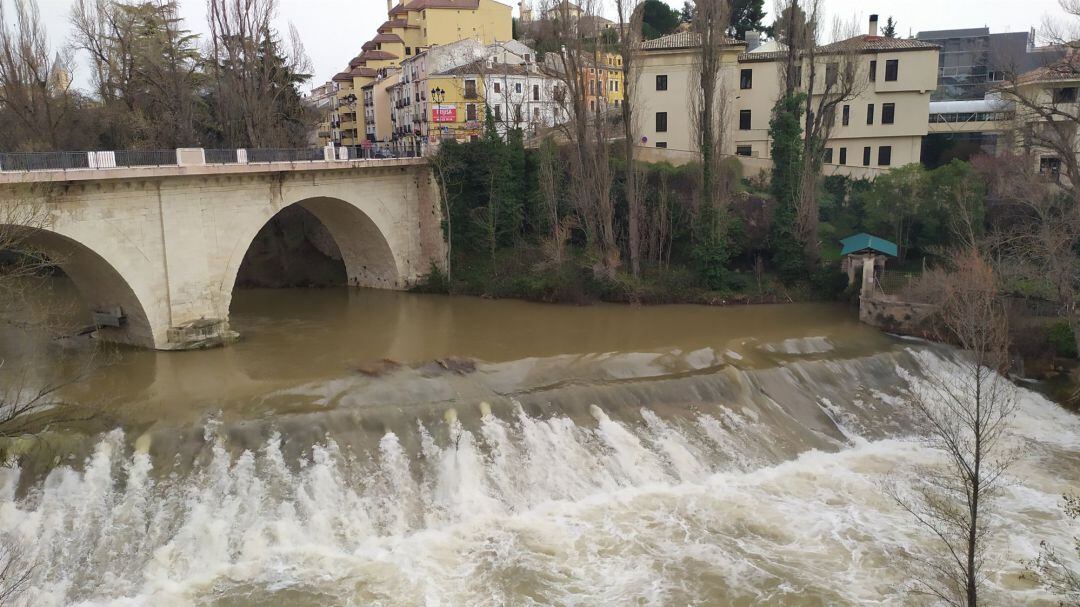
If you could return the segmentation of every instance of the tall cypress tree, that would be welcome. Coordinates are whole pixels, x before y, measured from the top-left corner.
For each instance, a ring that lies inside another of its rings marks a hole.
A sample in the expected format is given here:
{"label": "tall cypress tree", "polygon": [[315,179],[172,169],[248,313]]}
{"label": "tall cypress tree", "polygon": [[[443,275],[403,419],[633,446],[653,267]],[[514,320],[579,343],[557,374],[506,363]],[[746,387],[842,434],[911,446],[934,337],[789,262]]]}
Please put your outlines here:
{"label": "tall cypress tree", "polygon": [[797,214],[796,207],[799,193],[803,146],[801,125],[805,95],[800,92],[780,98],[775,107],[770,123],[771,153],[773,161],[771,192],[776,204],[771,229],[772,247],[774,251],[773,263],[783,279],[794,279],[803,274],[805,268],[803,244],[798,240],[796,229]]}

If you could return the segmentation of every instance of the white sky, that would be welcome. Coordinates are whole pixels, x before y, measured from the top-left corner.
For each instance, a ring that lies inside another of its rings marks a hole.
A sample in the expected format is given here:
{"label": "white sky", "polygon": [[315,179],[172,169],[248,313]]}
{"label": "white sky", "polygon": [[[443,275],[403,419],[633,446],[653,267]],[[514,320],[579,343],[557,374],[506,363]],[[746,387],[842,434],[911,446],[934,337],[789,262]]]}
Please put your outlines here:
{"label": "white sky", "polygon": [[[898,22],[898,34],[903,36],[923,30],[988,26],[992,32],[1025,31],[1032,27],[1040,28],[1045,17],[1059,19],[1065,17],[1056,0],[906,0],[899,2],[884,0],[822,0],[829,22],[835,17],[865,23],[870,13],[878,12],[882,23],[891,15]],[[386,0],[279,0],[279,31],[287,33],[289,21],[298,29],[314,67],[313,85],[320,84],[345,67],[349,59],[358,54],[361,45],[375,34],[375,30],[386,18]],[[71,34],[68,18],[74,0],[37,0],[50,37],[56,45],[64,44]],[[197,32],[205,31],[205,0],[178,0],[188,28]],[[89,83],[88,69],[76,66],[76,83],[85,88]],[[682,7],[682,0],[664,0],[674,7]],[[10,6],[15,0],[0,0],[0,7]],[[766,0],[766,8],[771,11],[772,1]]]}

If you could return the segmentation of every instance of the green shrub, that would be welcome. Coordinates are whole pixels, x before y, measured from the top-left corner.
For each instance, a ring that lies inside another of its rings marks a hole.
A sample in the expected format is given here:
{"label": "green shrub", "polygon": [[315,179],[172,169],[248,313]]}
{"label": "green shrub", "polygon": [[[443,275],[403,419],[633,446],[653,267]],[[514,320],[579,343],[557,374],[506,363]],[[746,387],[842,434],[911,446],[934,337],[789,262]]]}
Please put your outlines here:
{"label": "green shrub", "polygon": [[450,289],[449,280],[445,272],[433,261],[431,261],[428,273],[420,278],[410,289],[411,292],[422,293],[448,294]]}
{"label": "green shrub", "polygon": [[1068,323],[1063,321],[1055,323],[1051,326],[1048,332],[1047,339],[1051,348],[1053,349],[1057,356],[1074,359],[1078,357],[1078,353],[1073,331]]}

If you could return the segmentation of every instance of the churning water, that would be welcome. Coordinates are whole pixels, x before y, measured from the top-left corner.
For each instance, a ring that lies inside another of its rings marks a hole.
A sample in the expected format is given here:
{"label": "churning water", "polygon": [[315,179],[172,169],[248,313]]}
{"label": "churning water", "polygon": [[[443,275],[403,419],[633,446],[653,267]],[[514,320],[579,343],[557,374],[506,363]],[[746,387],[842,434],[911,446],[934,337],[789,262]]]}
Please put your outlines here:
{"label": "churning water", "polygon": [[[884,482],[904,482],[913,464],[933,464],[940,456],[920,441],[903,396],[928,373],[956,373],[949,351],[909,341],[849,354],[835,335],[779,339],[750,346],[555,356],[490,363],[392,367],[380,376],[321,379],[275,393],[272,400],[318,403],[283,415],[212,413],[200,423],[116,430],[54,448],[56,458],[0,472],[0,535],[16,563],[32,564],[29,587],[17,600],[24,605],[103,604],[138,605],[764,605],[919,604],[906,590],[911,576],[905,553],[932,550],[935,546],[883,492]],[[1060,494],[1080,490],[1080,419],[1033,392],[1020,389],[1020,407],[1011,438],[1026,448],[994,516],[1000,531],[989,549],[991,604],[1053,603],[1018,575],[1043,538],[1067,547],[1075,530],[1061,513]]]}

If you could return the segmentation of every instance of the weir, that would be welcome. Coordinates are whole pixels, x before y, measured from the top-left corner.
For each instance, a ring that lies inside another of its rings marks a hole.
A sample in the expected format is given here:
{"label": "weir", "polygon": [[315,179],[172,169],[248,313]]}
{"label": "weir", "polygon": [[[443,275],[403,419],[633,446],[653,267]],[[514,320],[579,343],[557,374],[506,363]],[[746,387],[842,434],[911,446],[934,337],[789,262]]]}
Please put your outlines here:
{"label": "weir", "polygon": [[[0,542],[33,566],[17,605],[119,604],[414,605],[819,604],[907,603],[908,569],[897,566],[897,554],[934,551],[934,543],[882,490],[888,484],[904,487],[942,455],[925,444],[908,399],[929,378],[956,374],[955,353],[943,346],[889,337],[856,321],[846,306],[564,306],[341,288],[238,290],[231,322],[249,338],[228,347],[178,355],[132,349],[61,392],[70,403],[108,402],[108,414],[51,426],[35,440],[0,440],[13,466],[0,470]],[[1069,541],[1058,496],[1080,486],[1080,420],[1033,392],[1019,389],[1020,409],[1008,439],[1026,454],[1014,473],[1025,482],[1007,485],[994,515],[1010,532],[996,535],[987,552],[998,575],[987,582],[995,604],[1028,604],[1048,597],[1018,582],[1022,559],[1043,539]],[[0,326],[0,358],[36,369],[33,343],[5,341]],[[41,344],[42,366],[52,363],[57,345]]]}

